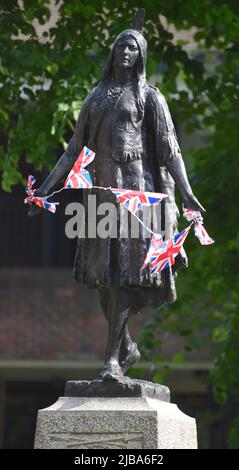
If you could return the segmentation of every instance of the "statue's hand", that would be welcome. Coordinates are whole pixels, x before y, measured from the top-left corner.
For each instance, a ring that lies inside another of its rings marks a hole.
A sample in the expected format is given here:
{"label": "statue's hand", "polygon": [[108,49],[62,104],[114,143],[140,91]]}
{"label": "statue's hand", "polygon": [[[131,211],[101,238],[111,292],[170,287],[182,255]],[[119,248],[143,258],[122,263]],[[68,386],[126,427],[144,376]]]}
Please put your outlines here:
{"label": "statue's hand", "polygon": [[206,212],[206,211],[204,208],[193,194],[189,195],[188,195],[183,198],[183,205],[185,209],[189,209],[197,211]]}
{"label": "statue's hand", "polygon": [[[30,207],[28,211],[28,216],[31,217],[38,215],[39,215],[40,211],[41,213],[42,208],[33,203]],[[47,195],[47,193],[39,188],[35,191],[34,196],[41,197],[46,197]]]}

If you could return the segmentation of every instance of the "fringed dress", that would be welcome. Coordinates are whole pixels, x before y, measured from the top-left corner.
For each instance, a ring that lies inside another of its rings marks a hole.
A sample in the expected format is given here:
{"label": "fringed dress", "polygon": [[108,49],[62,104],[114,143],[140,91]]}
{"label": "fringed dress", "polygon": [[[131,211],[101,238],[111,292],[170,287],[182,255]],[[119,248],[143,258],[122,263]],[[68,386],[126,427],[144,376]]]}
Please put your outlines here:
{"label": "fringed dress", "polygon": [[[86,99],[79,117],[75,132],[67,151],[77,153],[84,144],[96,152],[95,159],[88,167],[94,185],[104,187],[121,188],[145,191],[168,193],[168,198],[160,204],[158,226],[153,228],[167,239],[176,232],[178,210],[175,203],[174,190],[174,181],[166,169],[167,159],[181,157],[174,128],[168,108],[163,96],[158,90],[146,84],[143,91],[144,99],[140,109],[133,84],[123,87],[115,87],[111,81],[106,81],[97,86]],[[146,305],[158,307],[166,303],[174,302],[176,298],[175,280],[177,268],[183,263],[179,254],[175,265],[156,274],[151,274],[148,266],[144,271],[140,271],[150,244],[150,238],[140,224],[134,229],[140,233],[134,237],[130,235],[134,222],[126,208],[119,204],[111,191],[100,189],[83,190],[85,213],[86,238],[78,238],[74,266],[74,277],[78,284],[85,284],[91,288],[118,286],[127,287],[130,291],[131,307],[136,312]],[[112,203],[116,209],[110,219],[114,235],[103,238],[96,233],[96,237],[92,236],[95,209],[98,213],[96,221],[96,232],[105,216],[103,203]],[[137,213],[139,218],[143,217],[143,210]],[[127,228],[130,236],[124,236]],[[149,219],[149,228],[153,229]],[[150,217],[150,208],[147,215]],[[91,230],[87,230],[89,224]]]}

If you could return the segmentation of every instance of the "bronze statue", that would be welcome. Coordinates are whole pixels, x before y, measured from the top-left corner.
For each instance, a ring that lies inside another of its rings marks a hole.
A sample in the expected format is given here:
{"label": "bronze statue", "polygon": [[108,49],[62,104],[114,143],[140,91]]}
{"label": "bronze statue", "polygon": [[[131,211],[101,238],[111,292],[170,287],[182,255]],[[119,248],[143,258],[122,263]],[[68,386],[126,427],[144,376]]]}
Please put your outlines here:
{"label": "bronze statue", "polygon": [[[204,210],[194,195],[188,180],[172,120],[164,97],[160,91],[147,83],[145,73],[147,43],[141,31],[142,25],[142,11],[136,17],[132,28],[124,31],[116,38],[101,80],[86,98],[78,118],[74,134],[69,143],[68,147],[49,176],[35,194],[41,196],[47,196],[60,181],[65,179],[84,145],[96,152],[96,159],[88,166],[94,185],[108,187],[167,193],[168,197],[162,204],[164,208],[164,217],[168,219],[165,237],[171,237],[177,230],[177,209],[174,192],[175,183],[181,194],[184,206],[196,210]],[[120,380],[127,369],[139,359],[140,354],[128,331],[127,321],[130,314],[139,312],[143,306],[150,305],[156,308],[176,300],[175,279],[177,270],[180,265],[186,264],[186,260],[182,254],[177,255],[175,265],[154,275],[147,269],[140,272],[150,241],[140,233],[139,238],[94,238],[78,239],[74,268],[74,278],[79,283],[97,289],[101,306],[108,323],[108,340],[105,357],[105,364],[98,377],[105,381]],[[91,194],[96,194],[97,204],[106,201],[115,203],[115,198],[111,193],[97,189],[90,189]],[[36,215],[40,209],[32,206],[29,210],[29,215]],[[87,189],[84,193],[85,206],[87,207]]]}

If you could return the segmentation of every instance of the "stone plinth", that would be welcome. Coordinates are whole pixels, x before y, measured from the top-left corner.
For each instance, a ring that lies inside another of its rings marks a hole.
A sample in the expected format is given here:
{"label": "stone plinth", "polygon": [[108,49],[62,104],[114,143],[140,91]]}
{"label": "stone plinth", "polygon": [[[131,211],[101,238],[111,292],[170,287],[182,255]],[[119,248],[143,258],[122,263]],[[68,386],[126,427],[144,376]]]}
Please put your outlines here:
{"label": "stone plinth", "polygon": [[156,398],[139,397],[60,397],[56,403],[45,409],[39,410],[38,414],[34,448],[51,449],[159,449],[190,449],[197,448],[196,423],[194,419],[181,412],[176,405]]}

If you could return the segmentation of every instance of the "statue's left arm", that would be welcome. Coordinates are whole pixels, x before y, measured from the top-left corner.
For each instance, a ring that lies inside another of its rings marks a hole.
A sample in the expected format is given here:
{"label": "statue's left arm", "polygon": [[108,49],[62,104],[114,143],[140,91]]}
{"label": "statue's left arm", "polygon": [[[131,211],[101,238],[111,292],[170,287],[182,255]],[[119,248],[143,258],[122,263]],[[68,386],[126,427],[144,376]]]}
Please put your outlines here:
{"label": "statue's left arm", "polygon": [[164,96],[157,90],[151,88],[148,100],[149,101],[150,113],[154,131],[155,147],[157,159],[160,166],[165,166],[173,178],[181,194],[184,207],[195,210],[206,211],[194,195],[188,178],[184,162],[181,153],[172,119]]}

